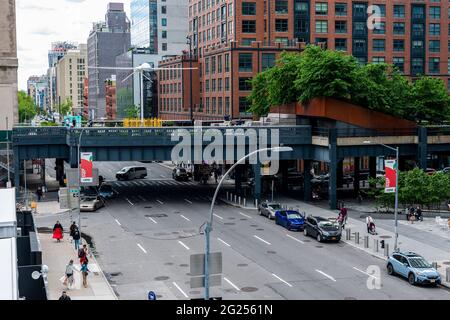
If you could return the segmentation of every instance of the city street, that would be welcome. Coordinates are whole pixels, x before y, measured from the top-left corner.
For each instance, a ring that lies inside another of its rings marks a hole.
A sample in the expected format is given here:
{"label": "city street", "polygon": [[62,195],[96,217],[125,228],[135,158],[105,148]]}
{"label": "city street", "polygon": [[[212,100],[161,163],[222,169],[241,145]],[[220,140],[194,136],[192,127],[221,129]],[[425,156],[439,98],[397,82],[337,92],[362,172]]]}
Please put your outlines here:
{"label": "city street", "polygon": [[[95,163],[106,180],[114,180],[114,174],[124,166],[133,165],[148,167],[148,179],[111,183],[119,195],[116,199],[108,201],[105,207],[94,213],[82,213],[82,232],[92,237],[98,261],[120,299],[146,299],[148,291],[153,290],[163,299],[181,299],[202,298],[203,289],[191,289],[189,271],[190,255],[204,252],[204,236],[199,233],[200,227],[207,219],[214,186],[202,186],[195,182],[177,182],[171,179],[171,170],[159,164],[126,163]],[[258,215],[256,210],[244,210],[221,203],[215,208],[214,227],[211,237],[211,252],[223,252],[223,270],[222,285],[211,289],[211,296],[219,296],[228,299],[450,299],[450,293],[447,289],[412,286],[404,279],[388,276],[385,269],[385,262],[343,243],[319,243],[312,238],[306,238],[302,233],[288,231],[264,217]],[[38,226],[52,226],[54,218],[49,216],[37,219]],[[379,266],[380,274],[370,275],[367,271],[368,266]],[[67,226],[69,221],[69,214],[58,217]],[[380,289],[369,289],[376,287],[379,278],[381,285]]]}

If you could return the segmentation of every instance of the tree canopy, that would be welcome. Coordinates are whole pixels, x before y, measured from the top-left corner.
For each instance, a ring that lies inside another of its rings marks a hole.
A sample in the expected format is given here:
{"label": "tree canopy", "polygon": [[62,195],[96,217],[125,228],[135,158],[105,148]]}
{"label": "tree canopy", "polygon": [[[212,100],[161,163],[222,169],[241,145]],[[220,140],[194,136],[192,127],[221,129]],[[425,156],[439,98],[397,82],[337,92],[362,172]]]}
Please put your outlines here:
{"label": "tree canopy", "polygon": [[317,46],[310,45],[301,53],[282,53],[275,66],[256,75],[252,80],[252,91],[249,97],[250,106],[249,111],[257,115],[266,115],[269,111],[271,106],[281,105],[295,102],[306,103],[317,97],[329,97],[344,100],[374,110],[402,118],[420,122],[439,123],[450,119],[449,97],[445,84],[441,79],[428,77],[421,77],[412,82],[402,75],[395,66],[383,63],[361,65],[354,57],[343,52],[323,49]]}
{"label": "tree canopy", "polygon": [[19,117],[19,121],[20,123],[24,123],[33,119],[37,113],[37,108],[31,97],[29,97],[25,91],[19,91],[18,94],[18,101]]}
{"label": "tree canopy", "polygon": [[140,112],[140,108],[138,106],[134,105],[133,105],[131,106],[130,106],[124,110],[125,112],[126,118],[131,119],[139,118]]}
{"label": "tree canopy", "polygon": [[58,109],[61,115],[61,116],[65,116],[69,114],[72,111],[73,105],[72,99],[68,98],[61,104],[59,104]]}

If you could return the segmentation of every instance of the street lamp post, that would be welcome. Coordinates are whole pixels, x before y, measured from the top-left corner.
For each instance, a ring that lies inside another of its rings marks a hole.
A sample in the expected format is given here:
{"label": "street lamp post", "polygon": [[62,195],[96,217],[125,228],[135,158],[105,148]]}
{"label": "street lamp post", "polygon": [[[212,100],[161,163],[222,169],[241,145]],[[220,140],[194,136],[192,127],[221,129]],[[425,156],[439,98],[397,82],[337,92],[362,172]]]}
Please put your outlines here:
{"label": "street lamp post", "polygon": [[213,211],[216,199],[219,191],[224,181],[228,176],[238,165],[242,163],[248,158],[258,153],[266,151],[279,152],[286,152],[294,150],[290,147],[274,147],[270,148],[265,148],[256,150],[248,154],[236,162],[222,177],[219,183],[216,188],[212,201],[210,208],[209,216],[209,220],[206,224],[205,231],[205,266],[204,264],[205,272],[205,300],[209,300],[209,265],[210,243],[210,234],[212,230],[213,220]]}
{"label": "street lamp post", "polygon": [[81,196],[81,182],[80,163],[80,156],[81,142],[82,136],[86,128],[85,126],[81,131],[78,141],[77,150],[77,169],[78,177],[77,181],[78,189],[78,227],[81,235],[81,212],[80,208],[81,202],[80,198]]}
{"label": "street lamp post", "polygon": [[[396,152],[396,178],[395,199],[394,217],[395,221],[395,234],[394,251],[398,251],[398,193],[399,187],[398,183],[399,175],[399,148],[398,146],[394,148],[394,147],[389,146],[382,143],[375,143],[377,144],[385,147]],[[373,142],[369,141],[364,141],[365,144],[370,144]]]}
{"label": "street lamp post", "polygon": [[190,85],[189,83],[190,89],[190,119],[192,123],[192,125],[194,125],[193,106],[193,82],[192,63],[192,40],[190,36],[187,37],[187,44],[189,44],[189,65],[190,71],[189,69],[190,75],[189,73],[190,81]]}

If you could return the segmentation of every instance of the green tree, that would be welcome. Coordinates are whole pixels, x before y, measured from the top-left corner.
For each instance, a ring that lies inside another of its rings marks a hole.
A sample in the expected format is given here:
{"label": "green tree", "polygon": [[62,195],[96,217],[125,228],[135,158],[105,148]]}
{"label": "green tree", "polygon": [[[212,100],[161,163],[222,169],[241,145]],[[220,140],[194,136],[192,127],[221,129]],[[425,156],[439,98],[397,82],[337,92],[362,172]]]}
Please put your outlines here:
{"label": "green tree", "polygon": [[271,76],[270,71],[273,69],[269,69],[256,75],[251,81],[252,86],[252,90],[251,94],[247,98],[250,104],[248,111],[258,116],[263,116],[267,115],[272,105],[269,100],[268,85],[268,80]]}
{"label": "green tree", "polygon": [[61,116],[65,116],[69,114],[72,111],[73,105],[72,99],[68,98],[61,104],[59,104],[58,109],[59,112]]}
{"label": "green tree", "polygon": [[131,119],[135,119],[139,117],[140,112],[140,108],[138,106],[134,105],[132,106],[130,106],[124,110],[125,112],[126,118]]}
{"label": "green tree", "polygon": [[20,123],[24,123],[29,121],[33,119],[37,113],[37,108],[31,97],[29,97],[25,91],[19,91],[18,94],[18,101],[19,117],[19,121]]}
{"label": "green tree", "polygon": [[409,112],[418,122],[425,120],[434,123],[438,123],[448,119],[450,113],[449,110],[449,104],[450,102],[447,89],[444,82],[441,79],[429,77],[422,77],[414,82],[411,92],[412,102]]}

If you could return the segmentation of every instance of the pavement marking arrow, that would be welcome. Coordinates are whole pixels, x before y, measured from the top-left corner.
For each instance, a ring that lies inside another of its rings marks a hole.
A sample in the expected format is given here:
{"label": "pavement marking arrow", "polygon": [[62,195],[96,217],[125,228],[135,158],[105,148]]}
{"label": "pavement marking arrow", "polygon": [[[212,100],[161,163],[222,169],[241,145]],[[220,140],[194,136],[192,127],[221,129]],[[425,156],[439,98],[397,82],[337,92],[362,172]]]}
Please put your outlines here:
{"label": "pavement marking arrow", "polygon": [[192,202],[190,200],[186,199],[184,199],[187,203],[192,204]]}
{"label": "pavement marking arrow", "polygon": [[115,218],[116,223],[120,226],[121,226],[121,223],[116,219]]}
{"label": "pavement marking arrow", "polygon": [[149,217],[147,218],[153,222],[153,223],[157,224],[157,223],[153,218]]}
{"label": "pavement marking arrow", "polygon": [[366,272],[355,267],[352,268],[364,274],[374,278],[377,279],[379,278]]}
{"label": "pavement marking arrow", "polygon": [[180,288],[176,282],[173,282],[174,286],[186,297],[184,298],[188,298],[188,295]]}
{"label": "pavement marking arrow", "polygon": [[333,281],[336,282],[336,279],[335,279],[331,276],[320,270],[316,269],[314,270],[319,273]]}
{"label": "pavement marking arrow", "polygon": [[269,245],[270,245],[272,244],[267,241],[261,238],[256,235],[254,235],[255,238]]}
{"label": "pavement marking arrow", "polygon": [[147,254],[147,252],[138,242],[137,246],[146,254]]}
{"label": "pavement marking arrow", "polygon": [[286,236],[302,244],[304,244],[304,242],[288,234],[286,234]]}
{"label": "pavement marking arrow", "polygon": [[225,277],[224,276],[224,280],[232,286],[235,290],[240,291],[241,291],[239,288],[228,279]]}
{"label": "pavement marking arrow", "polygon": [[250,219],[252,219],[252,217],[245,214],[241,212],[239,212],[239,214]]}
{"label": "pavement marking arrow", "polygon": [[290,287],[292,287],[292,285],[281,278],[275,274],[272,273],[272,277],[273,276],[279,280],[280,281],[284,283]]}
{"label": "pavement marking arrow", "polygon": [[185,244],[181,241],[179,241],[177,242],[185,248],[185,249],[190,250],[190,248]]}
{"label": "pavement marking arrow", "polygon": [[221,238],[217,238],[218,240],[219,241],[226,245],[226,246],[231,247],[231,245],[227,243],[223,240]]}
{"label": "pavement marking arrow", "polygon": [[191,220],[183,215],[180,215],[182,218],[188,221],[192,221]]}

